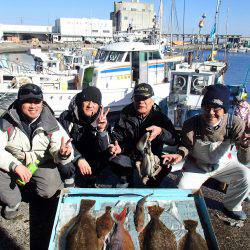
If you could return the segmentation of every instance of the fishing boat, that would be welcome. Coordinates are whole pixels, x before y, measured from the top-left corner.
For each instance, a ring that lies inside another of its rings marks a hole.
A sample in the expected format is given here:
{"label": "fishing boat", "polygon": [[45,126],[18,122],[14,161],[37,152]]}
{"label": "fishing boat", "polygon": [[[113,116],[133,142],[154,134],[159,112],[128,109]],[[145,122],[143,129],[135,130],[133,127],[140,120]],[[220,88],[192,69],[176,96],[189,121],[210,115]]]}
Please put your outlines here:
{"label": "fishing boat", "polygon": [[[103,106],[110,107],[111,111],[120,111],[126,105],[131,102],[131,96],[135,85],[144,82],[151,84],[155,93],[155,101],[158,103],[169,95],[170,87],[170,83],[169,78],[171,69],[177,64],[181,62],[184,58],[183,56],[164,56],[160,50],[160,46],[156,45],[150,45],[139,42],[118,42],[101,47],[98,51],[93,63],[81,66],[77,75],[70,70],[61,71],[57,70],[53,74],[50,72],[45,72],[45,67],[41,72],[27,70],[23,73],[19,68],[14,74],[13,66],[8,65],[8,76],[6,76],[7,67],[0,68],[0,94],[5,96],[9,94],[17,93],[19,85],[27,83],[34,83],[40,85],[44,93],[44,99],[53,109],[57,117],[63,111],[68,108],[71,98],[84,87],[90,85],[98,87],[101,91],[103,96]],[[16,83],[22,77],[23,81]],[[44,79],[47,79],[45,83]]]}
{"label": "fishing boat", "polygon": [[226,71],[227,67],[227,63],[222,61],[203,61],[205,62],[187,63],[187,62],[180,64],[176,65],[176,69],[171,71],[171,89],[170,94],[168,98],[168,115],[172,121],[176,128],[181,128],[185,120],[196,114],[200,112],[201,106],[201,102],[203,97],[203,93],[206,86],[219,83],[224,84],[224,75]]}
{"label": "fishing boat", "polygon": [[111,111],[119,111],[126,105],[131,102],[131,97],[134,86],[141,83],[148,83],[152,85],[155,95],[155,101],[158,103],[169,95],[170,87],[169,75],[171,70],[175,67],[175,65],[183,61],[184,57],[179,55],[173,56],[164,56],[160,50],[160,46],[156,45],[150,45],[139,42],[119,42],[107,45],[99,49],[93,65],[83,70],[85,72],[79,75],[83,76],[80,80],[83,86],[90,85],[96,86],[101,90],[103,97],[103,105],[111,108]]}

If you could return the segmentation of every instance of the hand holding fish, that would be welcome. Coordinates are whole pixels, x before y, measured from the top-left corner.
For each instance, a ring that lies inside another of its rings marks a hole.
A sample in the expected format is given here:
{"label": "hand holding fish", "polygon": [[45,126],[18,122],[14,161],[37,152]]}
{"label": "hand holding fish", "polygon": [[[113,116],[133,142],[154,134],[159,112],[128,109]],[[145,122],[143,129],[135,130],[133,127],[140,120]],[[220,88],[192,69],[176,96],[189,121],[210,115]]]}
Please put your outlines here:
{"label": "hand holding fish", "polygon": [[99,132],[103,132],[105,129],[107,125],[107,114],[109,113],[110,109],[109,107],[106,112],[104,112],[104,108],[105,107],[101,106],[100,115],[97,120],[97,127]]}
{"label": "hand holding fish", "polygon": [[167,165],[171,165],[179,163],[182,159],[183,157],[179,154],[164,154],[161,156],[163,159],[163,164]]}
{"label": "hand holding fish", "polygon": [[153,141],[156,137],[162,133],[162,128],[161,128],[157,126],[153,125],[145,129],[148,131],[150,131],[150,134],[149,141]]}
{"label": "hand holding fish", "polygon": [[72,150],[72,148],[70,144],[72,140],[73,139],[69,139],[65,144],[65,140],[63,136],[61,139],[61,145],[59,151],[60,156],[62,157],[66,157],[66,158],[71,154]]}
{"label": "hand holding fish", "polygon": [[116,140],[114,144],[110,144],[109,147],[109,151],[111,155],[116,156],[116,155],[121,153],[121,149],[117,141]]}
{"label": "hand holding fish", "polygon": [[79,169],[82,175],[90,175],[92,174],[92,170],[88,162],[84,159],[79,159],[77,163]]}

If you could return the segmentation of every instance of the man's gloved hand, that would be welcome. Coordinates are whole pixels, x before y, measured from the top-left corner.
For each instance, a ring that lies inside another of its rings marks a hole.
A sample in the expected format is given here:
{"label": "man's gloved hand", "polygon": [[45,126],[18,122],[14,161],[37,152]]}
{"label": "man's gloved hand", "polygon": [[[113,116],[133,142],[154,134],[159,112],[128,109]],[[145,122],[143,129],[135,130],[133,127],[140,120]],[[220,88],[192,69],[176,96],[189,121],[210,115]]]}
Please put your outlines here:
{"label": "man's gloved hand", "polygon": [[28,168],[21,164],[19,165],[15,168],[15,172],[21,179],[23,181],[26,183],[29,182],[32,176],[32,174]]}

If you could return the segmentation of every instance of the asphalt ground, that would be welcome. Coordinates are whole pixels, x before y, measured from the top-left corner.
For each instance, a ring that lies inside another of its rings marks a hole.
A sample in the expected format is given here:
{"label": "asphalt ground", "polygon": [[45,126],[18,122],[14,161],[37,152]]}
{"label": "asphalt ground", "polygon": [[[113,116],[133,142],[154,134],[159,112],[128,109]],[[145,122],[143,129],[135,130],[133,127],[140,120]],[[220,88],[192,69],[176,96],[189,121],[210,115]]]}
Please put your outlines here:
{"label": "asphalt ground", "polygon": [[[37,250],[48,249],[49,241],[54,221],[55,211],[56,213],[58,199],[54,198],[47,200],[39,198],[30,194],[29,190],[24,192],[23,193],[23,201],[20,206],[20,215],[14,220],[6,220],[0,216],[0,249],[32,249]],[[202,187],[202,190],[209,213],[215,234],[217,238],[220,249],[230,250],[237,249],[250,249],[250,224],[249,219],[246,220],[243,227],[239,227],[231,226],[218,218],[218,215],[223,215],[222,210],[222,201],[224,193],[208,187],[211,186],[216,187],[217,184],[209,183],[206,186]],[[244,202],[243,207],[245,212],[250,216],[250,203]],[[173,179],[176,177],[172,176],[170,177]]]}

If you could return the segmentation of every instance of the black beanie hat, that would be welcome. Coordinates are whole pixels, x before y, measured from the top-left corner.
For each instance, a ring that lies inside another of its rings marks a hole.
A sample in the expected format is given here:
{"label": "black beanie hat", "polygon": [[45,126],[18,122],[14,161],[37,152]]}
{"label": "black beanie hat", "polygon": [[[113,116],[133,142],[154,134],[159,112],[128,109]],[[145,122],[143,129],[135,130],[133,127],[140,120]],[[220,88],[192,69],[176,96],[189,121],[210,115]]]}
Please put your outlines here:
{"label": "black beanie hat", "polygon": [[230,92],[228,87],[224,85],[220,84],[214,84],[216,85],[211,85],[206,88],[205,92],[201,105],[202,106],[208,105],[216,107],[220,107],[224,109],[225,111],[225,113],[227,113],[230,107]]}
{"label": "black beanie hat", "polygon": [[85,88],[84,88],[81,93],[81,98],[82,102],[87,101],[91,101],[98,104],[100,106],[102,102],[102,96],[101,91],[97,88],[93,86],[89,86]]}
{"label": "black beanie hat", "polygon": [[43,100],[43,94],[41,89],[38,85],[30,83],[23,85],[19,88],[18,93],[18,101],[23,102],[30,99]]}

